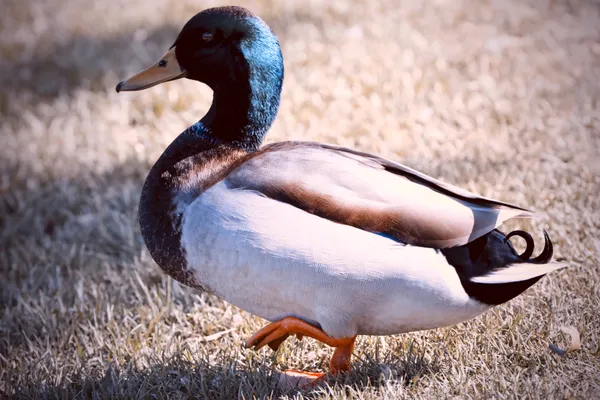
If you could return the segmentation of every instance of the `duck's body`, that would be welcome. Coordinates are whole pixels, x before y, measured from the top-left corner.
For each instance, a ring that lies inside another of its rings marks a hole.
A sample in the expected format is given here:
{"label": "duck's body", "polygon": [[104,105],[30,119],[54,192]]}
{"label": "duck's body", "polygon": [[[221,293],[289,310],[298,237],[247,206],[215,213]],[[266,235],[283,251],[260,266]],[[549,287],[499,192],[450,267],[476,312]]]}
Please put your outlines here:
{"label": "duck's body", "polygon": [[312,215],[304,216],[305,212],[286,203],[270,199],[255,192],[228,188],[226,182],[218,182],[189,206],[182,228],[182,243],[189,257],[193,277],[219,296],[239,307],[270,321],[277,321],[289,316],[296,316],[320,328],[335,339],[358,335],[384,335],[438,327],[463,321],[484,311],[487,307],[469,297],[465,292],[454,269],[438,251],[422,247],[401,245],[390,239]]}
{"label": "duck's body", "polygon": [[[397,164],[396,173],[377,167],[380,160],[343,149],[314,143],[283,142],[252,152],[226,146],[214,148],[206,143],[206,149],[179,161],[166,170],[154,167],[145,186],[140,214],[144,237],[155,259],[165,270],[185,284],[212,292],[239,307],[273,322],[287,316],[296,316],[319,326],[332,337],[346,337],[358,334],[384,335],[445,326],[466,320],[509,298],[502,298],[505,291],[499,289],[486,304],[474,292],[470,295],[460,280],[487,274],[492,266],[482,265],[473,273],[462,277],[439,247],[425,247],[405,243],[434,242],[467,243],[472,232],[473,222],[478,221],[486,236],[507,217],[528,216],[527,212],[480,198],[455,198],[409,179],[419,177]],[[324,198],[336,199],[336,204],[345,206],[348,213],[365,203],[356,193],[370,194],[369,202],[377,201],[381,212],[407,212],[405,219],[416,217],[413,210],[418,208],[433,220],[422,221],[421,232],[408,232],[390,227],[376,233],[353,226],[367,222],[358,220],[339,223],[331,219],[353,218],[340,209],[336,217],[324,218],[317,214],[328,212],[323,201],[321,209],[305,210]],[[523,262],[506,242],[503,256],[514,263]],[[295,176],[299,168],[306,179],[296,179],[292,191],[284,185]],[[449,236],[433,239],[424,236],[443,233],[439,229],[449,229]],[[460,224],[466,225],[463,235],[455,235]],[[435,188],[439,183],[431,179],[426,183]],[[343,203],[355,201],[354,208]]]}
{"label": "duck's body", "polygon": [[[495,229],[509,218],[529,217],[532,213],[519,207],[474,195],[388,160],[334,146],[303,142],[285,142],[259,147],[276,114],[283,76],[283,66],[277,41],[263,22],[241,8],[218,8],[199,13],[183,29],[172,50],[156,66],[120,84],[118,90],[135,90],[185,75],[207,83],[216,92],[213,104],[206,117],[180,135],[169,147],[150,171],[142,193],[140,219],[143,236],[154,259],[165,271],[183,283],[212,292],[239,307],[275,323],[249,340],[248,345],[277,347],[290,333],[312,336],[344,350],[343,359],[347,358],[356,334],[384,335],[446,326],[469,319],[495,305],[512,299],[560,264],[551,264],[552,245],[547,235],[543,254],[530,260],[533,244],[529,235],[520,231],[513,233],[526,238],[529,245],[524,255],[518,255],[505,235]],[[165,75],[156,79],[156,70]]]}

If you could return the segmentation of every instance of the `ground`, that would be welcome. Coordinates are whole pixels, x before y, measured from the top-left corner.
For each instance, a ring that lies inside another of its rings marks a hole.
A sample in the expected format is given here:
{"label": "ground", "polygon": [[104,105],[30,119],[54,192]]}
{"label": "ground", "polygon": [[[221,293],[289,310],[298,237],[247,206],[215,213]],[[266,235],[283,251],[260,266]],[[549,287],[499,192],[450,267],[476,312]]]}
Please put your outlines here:
{"label": "ground", "polygon": [[[356,348],[354,372],[313,390],[285,390],[277,386],[278,371],[285,368],[326,369],[331,350],[309,339],[287,341],[279,352],[243,350],[243,340],[266,323],[214,297],[172,282],[152,261],[142,242],[137,223],[137,202],[144,176],[166,145],[207,110],[212,93],[200,83],[179,80],[141,92],[116,95],[116,82],[154,61],[170,47],[182,25],[196,12],[220,2],[196,0],[3,0],[0,16],[0,306],[0,397],[37,398],[371,398],[596,398],[600,396],[600,199],[600,2],[589,0],[424,1],[382,0],[377,2],[258,0],[238,1],[263,17],[280,39],[285,59],[286,75],[281,110],[267,141],[294,139],[325,141],[377,153],[464,188],[536,210],[542,217],[530,223],[510,224],[531,230],[540,245],[544,227],[555,242],[556,258],[572,266],[547,277],[518,298],[465,323],[441,329],[387,337],[360,337]],[[561,357],[549,349],[550,342],[564,348],[569,341],[559,327],[574,326],[581,335],[582,347]]]}

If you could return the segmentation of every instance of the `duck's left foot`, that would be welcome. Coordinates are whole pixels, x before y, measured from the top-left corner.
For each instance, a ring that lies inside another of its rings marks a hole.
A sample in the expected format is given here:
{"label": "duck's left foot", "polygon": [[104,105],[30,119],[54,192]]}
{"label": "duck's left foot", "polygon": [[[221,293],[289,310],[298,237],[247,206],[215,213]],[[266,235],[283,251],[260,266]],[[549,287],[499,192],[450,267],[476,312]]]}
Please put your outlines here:
{"label": "duck's left foot", "polygon": [[319,382],[323,381],[326,375],[324,372],[318,373],[289,369],[280,372],[278,384],[279,388],[283,390],[288,390],[296,388],[307,389],[316,386]]}
{"label": "duck's left foot", "polygon": [[259,349],[266,345],[270,345],[273,350],[277,350],[279,346],[290,334],[294,334],[301,339],[304,336],[311,337],[332,347],[343,347],[354,343],[355,337],[337,339],[330,336],[321,329],[314,326],[302,320],[295,317],[286,317],[281,320],[270,324],[261,329],[251,336],[245,343],[245,347]]}
{"label": "duck's left foot", "polygon": [[330,361],[330,369],[328,373],[319,372],[319,373],[296,370],[286,370],[282,371],[279,380],[279,387],[284,390],[295,388],[309,389],[321,383],[330,375],[335,376],[342,372],[348,372],[350,369],[350,361],[354,344],[354,339],[348,346],[337,347]]}
{"label": "duck's left foot", "polygon": [[[313,326],[304,321],[294,317],[287,317],[279,321],[272,323],[261,329],[253,335],[246,341],[245,346],[259,349],[267,344],[275,351],[279,346],[289,335],[294,334],[299,337],[306,336],[311,337],[328,345],[336,348],[330,362],[330,369],[329,373],[336,375],[340,372],[346,372],[350,370],[350,362],[356,338],[356,336],[345,338],[336,339],[328,335],[321,329]],[[291,370],[282,372],[291,376],[299,376],[298,379],[307,380],[313,385],[322,380],[325,374]]]}

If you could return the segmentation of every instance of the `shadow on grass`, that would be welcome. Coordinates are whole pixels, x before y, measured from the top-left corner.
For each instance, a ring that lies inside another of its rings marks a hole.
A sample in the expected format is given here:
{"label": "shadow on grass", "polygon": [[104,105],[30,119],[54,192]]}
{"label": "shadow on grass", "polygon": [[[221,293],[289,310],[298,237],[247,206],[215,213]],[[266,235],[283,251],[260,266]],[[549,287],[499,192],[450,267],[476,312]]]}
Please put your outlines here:
{"label": "shadow on grass", "polygon": [[41,396],[48,399],[61,398],[83,398],[106,399],[122,398],[128,399],[165,398],[209,398],[231,399],[254,394],[263,397],[273,396],[276,391],[277,381],[275,375],[265,367],[252,371],[237,368],[233,365],[211,365],[207,363],[194,363],[181,360],[170,360],[172,361],[152,365],[141,370],[127,364],[120,368],[111,365],[96,377],[76,375],[69,377],[69,381],[58,385],[50,385],[32,382],[30,386],[19,389],[12,395],[16,398],[37,398]]}
{"label": "shadow on grass", "polygon": [[[46,102],[63,95],[69,96],[76,88],[91,91],[99,91],[106,90],[106,76],[122,76],[153,61],[153,57],[159,57],[163,49],[171,45],[179,30],[173,26],[166,26],[151,31],[139,29],[122,32],[109,37],[94,37],[79,35],[72,36],[64,43],[41,48],[26,59],[13,58],[17,60],[0,66],[0,83],[4,92],[0,97],[0,114],[14,114],[17,110],[10,107],[10,102],[16,97],[30,99],[30,106],[42,102]],[[31,38],[42,43],[42,38]]]}
{"label": "shadow on grass", "polygon": [[[36,37],[33,32],[30,40],[36,44],[36,51],[30,51],[27,57],[20,53],[24,50],[17,44],[5,50],[11,54],[0,66],[0,86],[3,90],[0,94],[0,115],[20,118],[24,108],[32,107],[43,102],[49,102],[61,96],[70,96],[73,91],[80,89],[92,92],[112,91],[118,81],[146,67],[157,60],[174,42],[181,28],[186,21],[182,20],[179,26],[166,25],[156,29],[133,28],[104,37],[74,35],[67,40],[58,44],[48,38]],[[285,38],[291,22],[283,16],[269,19],[266,21],[280,39]],[[320,26],[322,22],[318,17],[307,12],[295,16],[295,22],[310,23]]]}
{"label": "shadow on grass", "polygon": [[194,362],[187,361],[180,355],[164,361],[154,360],[147,368],[135,368],[133,362],[119,367],[111,364],[99,371],[95,376],[73,375],[57,384],[32,382],[23,387],[13,388],[10,393],[12,398],[37,398],[42,397],[48,399],[71,398],[115,399],[182,398],[222,399],[245,398],[277,398],[283,395],[293,396],[297,395],[307,399],[319,398],[328,393],[333,394],[332,389],[339,394],[341,390],[350,396],[353,392],[360,393],[367,389],[375,395],[385,388],[395,387],[396,392],[414,385],[421,377],[438,371],[437,360],[429,361],[424,357],[424,353],[415,348],[409,339],[409,346],[398,355],[396,351],[390,352],[379,360],[370,358],[358,360],[354,364],[354,368],[350,373],[330,378],[326,382],[307,388],[291,388],[283,389],[278,386],[280,371],[272,365],[274,357],[263,356],[248,360],[243,357],[243,352],[238,354],[232,359],[214,362],[204,359]]}

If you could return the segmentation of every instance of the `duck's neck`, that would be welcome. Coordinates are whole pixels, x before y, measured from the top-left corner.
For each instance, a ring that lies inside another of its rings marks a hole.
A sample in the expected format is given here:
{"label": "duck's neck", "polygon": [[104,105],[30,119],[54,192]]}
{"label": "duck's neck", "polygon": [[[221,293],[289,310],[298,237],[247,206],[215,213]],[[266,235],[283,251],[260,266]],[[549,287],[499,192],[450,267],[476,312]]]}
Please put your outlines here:
{"label": "duck's neck", "polygon": [[241,91],[239,87],[227,89],[223,88],[215,92],[212,104],[207,114],[197,123],[190,127],[191,133],[201,139],[208,139],[216,144],[225,144],[251,151],[258,149],[262,142],[276,115],[279,102],[279,97],[269,99],[265,94],[253,93],[251,88]]}
{"label": "duck's neck", "polygon": [[239,64],[243,64],[236,70],[234,79],[213,85],[214,96],[212,104],[206,115],[189,129],[190,133],[194,136],[204,140],[208,139],[217,145],[228,145],[250,151],[258,149],[275,118],[278,110],[283,78],[283,65],[280,58],[273,60],[269,60],[261,65],[256,63],[250,65],[245,59]]}

